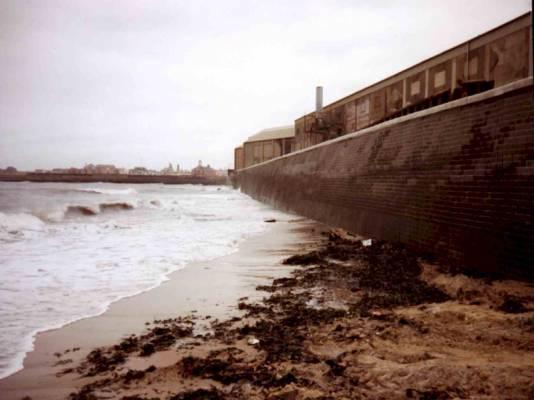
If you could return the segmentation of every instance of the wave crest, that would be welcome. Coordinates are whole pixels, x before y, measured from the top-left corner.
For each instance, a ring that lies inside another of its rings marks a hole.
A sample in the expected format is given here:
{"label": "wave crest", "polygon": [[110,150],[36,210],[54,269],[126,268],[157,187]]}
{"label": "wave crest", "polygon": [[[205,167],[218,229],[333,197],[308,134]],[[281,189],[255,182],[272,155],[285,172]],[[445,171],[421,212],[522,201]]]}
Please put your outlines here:
{"label": "wave crest", "polygon": [[111,211],[116,210],[130,210],[136,208],[132,204],[125,202],[117,202],[115,203],[103,203],[99,205],[99,207],[100,211],[104,211],[111,210]]}
{"label": "wave crest", "polygon": [[109,203],[102,203],[95,205],[69,205],[65,206],[61,209],[46,213],[36,213],[35,215],[43,221],[51,223],[58,223],[67,218],[93,217],[105,212],[109,212],[125,210],[131,210],[135,208],[135,205],[127,202],[111,202]]}
{"label": "wave crest", "polygon": [[87,216],[93,216],[98,214],[98,211],[88,206],[70,205],[72,206],[67,206],[64,216],[68,217],[69,216],[80,216],[78,215]]}
{"label": "wave crest", "polygon": [[136,190],[132,188],[122,189],[114,189],[92,188],[79,188],[75,190],[78,191],[88,193],[99,194],[120,195],[138,194]]}

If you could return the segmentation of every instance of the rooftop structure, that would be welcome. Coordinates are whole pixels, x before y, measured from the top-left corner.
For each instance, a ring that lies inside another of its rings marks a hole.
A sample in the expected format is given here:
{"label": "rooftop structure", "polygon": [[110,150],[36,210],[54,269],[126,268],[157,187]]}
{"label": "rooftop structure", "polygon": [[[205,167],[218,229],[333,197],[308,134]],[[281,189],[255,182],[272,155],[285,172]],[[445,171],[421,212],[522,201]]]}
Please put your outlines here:
{"label": "rooftop structure", "polygon": [[254,135],[248,138],[246,142],[254,142],[268,140],[279,139],[290,138],[294,137],[295,133],[293,125],[286,125],[288,126],[283,126],[270,128],[262,130]]}
{"label": "rooftop structure", "polygon": [[234,164],[236,170],[266,161],[294,151],[295,145],[295,131],[293,125],[276,127],[265,129],[248,138],[244,144],[234,150],[235,159]]}

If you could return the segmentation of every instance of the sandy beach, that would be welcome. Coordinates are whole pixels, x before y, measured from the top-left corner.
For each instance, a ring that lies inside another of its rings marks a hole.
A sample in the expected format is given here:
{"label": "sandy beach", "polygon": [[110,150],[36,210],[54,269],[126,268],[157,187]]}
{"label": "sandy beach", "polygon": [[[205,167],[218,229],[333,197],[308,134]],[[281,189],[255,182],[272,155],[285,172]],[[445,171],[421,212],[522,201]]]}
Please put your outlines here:
{"label": "sandy beach", "polygon": [[[113,303],[105,313],[97,317],[80,320],[58,329],[45,332],[38,335],[34,344],[34,350],[24,359],[24,369],[0,381],[1,399],[20,399],[27,396],[37,399],[54,399],[63,398],[83,385],[88,380],[69,374],[57,377],[58,373],[71,365],[76,365],[95,347],[110,346],[130,334],[138,334],[146,329],[145,323],[178,316],[195,315],[223,319],[239,312],[236,306],[240,297],[260,298],[261,294],[255,290],[257,285],[267,284],[274,278],[288,274],[292,267],[280,266],[280,260],[304,245],[310,234],[304,234],[311,222],[301,220],[279,221],[270,225],[267,231],[244,241],[237,252],[227,256],[204,262],[194,263],[170,275],[169,280],[153,290]],[[61,357],[56,356],[68,350],[67,354]]]}
{"label": "sandy beach", "polygon": [[145,400],[149,399],[194,400],[265,399],[272,400],[397,399],[531,399],[534,395],[534,283],[487,276],[468,276],[443,265],[436,265],[399,244],[370,240],[304,220],[276,221],[269,231],[244,242],[239,251],[229,256],[191,266],[172,275],[167,283],[151,291],[116,303],[102,316],[83,320],[60,329],[39,335],[35,351],[28,356],[24,370],[0,382],[3,399],[51,399],[55,398]]}

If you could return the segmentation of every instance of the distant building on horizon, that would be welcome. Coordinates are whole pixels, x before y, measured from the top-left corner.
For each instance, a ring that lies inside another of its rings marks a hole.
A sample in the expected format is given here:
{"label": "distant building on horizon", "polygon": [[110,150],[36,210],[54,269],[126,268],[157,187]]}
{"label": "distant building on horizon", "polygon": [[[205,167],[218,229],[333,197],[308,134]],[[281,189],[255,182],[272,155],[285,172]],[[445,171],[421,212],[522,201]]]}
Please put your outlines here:
{"label": "distant building on horizon", "polygon": [[204,166],[202,165],[202,161],[200,160],[197,167],[193,168],[191,172],[191,175],[199,177],[213,177],[217,176],[217,171],[210,166],[211,165]]}
{"label": "distant building on horizon", "polygon": [[90,174],[117,174],[119,173],[119,169],[112,164],[101,164],[95,165],[91,164],[87,164],[82,168],[83,173]]}
{"label": "distant building on horizon", "polygon": [[176,173],[173,167],[171,162],[170,161],[168,167],[162,169],[160,172],[161,175],[176,175]]}
{"label": "distant building on horizon", "polygon": [[241,169],[244,168],[244,150],[243,145],[239,146],[234,149],[234,168],[236,171]]}
{"label": "distant building on horizon", "polygon": [[150,175],[150,171],[145,167],[143,167],[137,166],[139,167],[135,167],[129,170],[128,173],[131,175]]}
{"label": "distant building on horizon", "polygon": [[13,174],[19,173],[18,172],[18,171],[15,167],[11,166],[9,166],[4,169],[1,169],[0,167],[0,173]]}

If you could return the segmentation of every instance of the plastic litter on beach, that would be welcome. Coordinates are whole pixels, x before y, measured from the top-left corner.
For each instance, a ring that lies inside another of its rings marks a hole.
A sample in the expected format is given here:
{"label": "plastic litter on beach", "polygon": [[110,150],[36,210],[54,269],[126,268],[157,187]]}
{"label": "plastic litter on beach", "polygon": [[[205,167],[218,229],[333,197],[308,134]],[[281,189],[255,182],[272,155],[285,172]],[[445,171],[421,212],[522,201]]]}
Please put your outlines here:
{"label": "plastic litter on beach", "polygon": [[260,341],[256,338],[254,337],[250,337],[248,340],[248,344],[251,345],[255,345],[259,344]]}
{"label": "plastic litter on beach", "polygon": [[371,246],[372,244],[372,239],[368,239],[366,240],[362,240],[361,242],[363,246],[368,247],[366,246]]}

